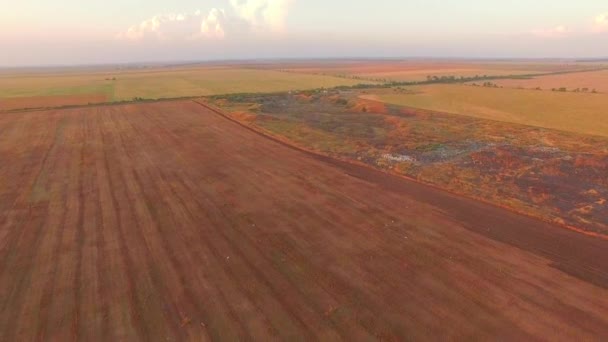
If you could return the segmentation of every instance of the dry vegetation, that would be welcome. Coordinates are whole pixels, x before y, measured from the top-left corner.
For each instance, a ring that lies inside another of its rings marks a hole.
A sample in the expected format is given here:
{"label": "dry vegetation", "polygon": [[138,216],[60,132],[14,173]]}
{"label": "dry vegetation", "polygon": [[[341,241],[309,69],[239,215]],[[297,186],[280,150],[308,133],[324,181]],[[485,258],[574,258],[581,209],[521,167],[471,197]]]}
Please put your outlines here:
{"label": "dry vegetation", "polygon": [[0,119],[0,178],[0,209],[0,340],[240,340],[303,339],[318,340],[507,339],[596,340],[608,335],[608,242],[579,234],[366,168],[304,153],[258,135],[192,102],[166,102],[154,104],[113,106],[2,115]]}
{"label": "dry vegetation", "polygon": [[286,71],[307,74],[331,75],[347,78],[387,81],[424,81],[429,76],[443,76],[468,77],[488,75],[496,76],[536,74],[595,68],[599,66],[573,63],[556,63],[498,62],[445,61],[428,61],[420,60],[388,61],[352,61],[348,62],[340,61],[289,63],[257,65],[258,68]]}
{"label": "dry vegetation", "polygon": [[393,104],[463,115],[486,119],[502,121],[555,129],[579,133],[608,136],[608,95],[600,94],[542,91],[522,89],[495,88],[466,85],[432,85],[408,88],[409,92],[397,92],[392,91],[376,92],[367,97]]}
{"label": "dry vegetation", "polygon": [[98,104],[105,103],[110,101],[106,95],[102,93],[97,94],[73,95],[56,95],[23,97],[5,98],[0,100],[0,111],[7,111],[32,108],[48,108],[94,104]]}
{"label": "dry vegetation", "polygon": [[271,70],[256,70],[237,67],[192,67],[188,68],[168,68],[152,69],[85,71],[38,74],[37,73],[0,75],[0,110],[7,110],[23,108],[57,107],[57,106],[131,100],[135,98],[150,99],[186,97],[221,94],[256,92],[273,92],[357,84],[361,81],[318,75],[290,74]]}
{"label": "dry vegetation", "polygon": [[[599,233],[608,236],[608,177],[608,138],[584,135],[485,119],[398,107],[371,100],[361,100],[357,92],[332,92],[310,96],[296,95],[253,96],[230,102],[218,101],[224,108],[236,113],[236,118],[265,131],[285,138],[298,145],[345,159],[358,161],[375,167],[411,177],[468,196],[490,202],[551,221],[582,229],[590,234]],[[389,90],[398,95],[402,91]]]}
{"label": "dry vegetation", "polygon": [[595,90],[602,93],[608,93],[608,70],[601,71],[574,73],[558,75],[552,75],[537,77],[531,79],[519,80],[515,79],[511,80],[502,80],[495,82],[501,86],[513,88],[520,88],[550,90],[555,89],[566,88],[568,91],[591,92]]}

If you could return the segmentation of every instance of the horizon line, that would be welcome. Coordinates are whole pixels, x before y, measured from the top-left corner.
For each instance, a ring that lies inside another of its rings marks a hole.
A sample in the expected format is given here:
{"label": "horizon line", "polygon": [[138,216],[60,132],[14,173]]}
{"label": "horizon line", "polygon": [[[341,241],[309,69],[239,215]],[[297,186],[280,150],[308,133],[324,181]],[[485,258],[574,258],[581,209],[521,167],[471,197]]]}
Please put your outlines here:
{"label": "horizon line", "polygon": [[308,61],[316,61],[320,62],[327,61],[395,61],[422,60],[480,61],[543,61],[585,63],[586,62],[608,62],[608,56],[588,57],[476,57],[417,56],[381,57],[359,56],[346,56],[344,57],[282,57],[260,58],[240,58],[212,59],[189,59],[146,61],[101,62],[71,64],[67,63],[37,64],[9,65],[0,65],[0,70],[23,69],[68,68],[105,67],[116,67],[120,66],[133,67],[160,66],[164,67],[194,65],[201,64],[219,64],[238,63],[249,64],[254,63]]}

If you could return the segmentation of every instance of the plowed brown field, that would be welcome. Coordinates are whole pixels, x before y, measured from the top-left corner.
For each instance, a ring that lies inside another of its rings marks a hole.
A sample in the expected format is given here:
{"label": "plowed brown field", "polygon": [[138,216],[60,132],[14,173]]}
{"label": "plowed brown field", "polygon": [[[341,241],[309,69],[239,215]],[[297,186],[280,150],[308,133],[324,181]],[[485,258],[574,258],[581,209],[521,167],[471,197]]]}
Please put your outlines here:
{"label": "plowed brown field", "polygon": [[367,168],[303,152],[257,134],[194,102],[155,103],[0,115],[0,341],[43,339],[65,340],[138,340],[337,339],[354,340],[377,339],[401,340],[411,338],[599,340],[608,334],[608,241],[585,236]]}
{"label": "plowed brown field", "polygon": [[102,103],[107,101],[107,96],[104,94],[85,94],[83,95],[71,95],[49,96],[16,97],[14,98],[0,98],[0,111],[4,111],[20,109],[35,108],[46,108],[81,105],[94,104]]}

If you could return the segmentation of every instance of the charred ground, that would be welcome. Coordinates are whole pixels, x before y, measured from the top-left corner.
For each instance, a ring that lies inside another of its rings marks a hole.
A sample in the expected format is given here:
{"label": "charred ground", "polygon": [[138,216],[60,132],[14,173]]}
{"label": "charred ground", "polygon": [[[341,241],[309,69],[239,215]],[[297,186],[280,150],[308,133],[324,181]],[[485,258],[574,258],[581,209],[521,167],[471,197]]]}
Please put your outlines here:
{"label": "charred ground", "polygon": [[[368,91],[321,91],[317,92],[269,95],[231,96],[214,100],[216,104],[231,112],[234,118],[275,135],[281,136],[300,146],[344,159],[362,162],[377,168],[394,172],[462,194],[487,201],[544,219],[583,230],[593,234],[608,235],[608,208],[605,204],[608,197],[608,139],[598,136],[587,135],[397,106],[371,100]],[[407,89],[392,89],[396,93],[407,93]]]}

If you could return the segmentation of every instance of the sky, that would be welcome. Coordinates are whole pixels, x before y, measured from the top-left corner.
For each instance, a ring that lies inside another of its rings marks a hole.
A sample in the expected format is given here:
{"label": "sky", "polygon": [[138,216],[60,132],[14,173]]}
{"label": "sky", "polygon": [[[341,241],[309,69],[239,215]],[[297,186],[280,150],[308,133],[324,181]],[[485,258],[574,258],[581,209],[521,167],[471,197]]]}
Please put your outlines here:
{"label": "sky", "polygon": [[518,58],[581,58],[608,57],[608,0],[390,0],[173,0],[0,0],[0,66],[58,65],[239,59],[373,57]]}

